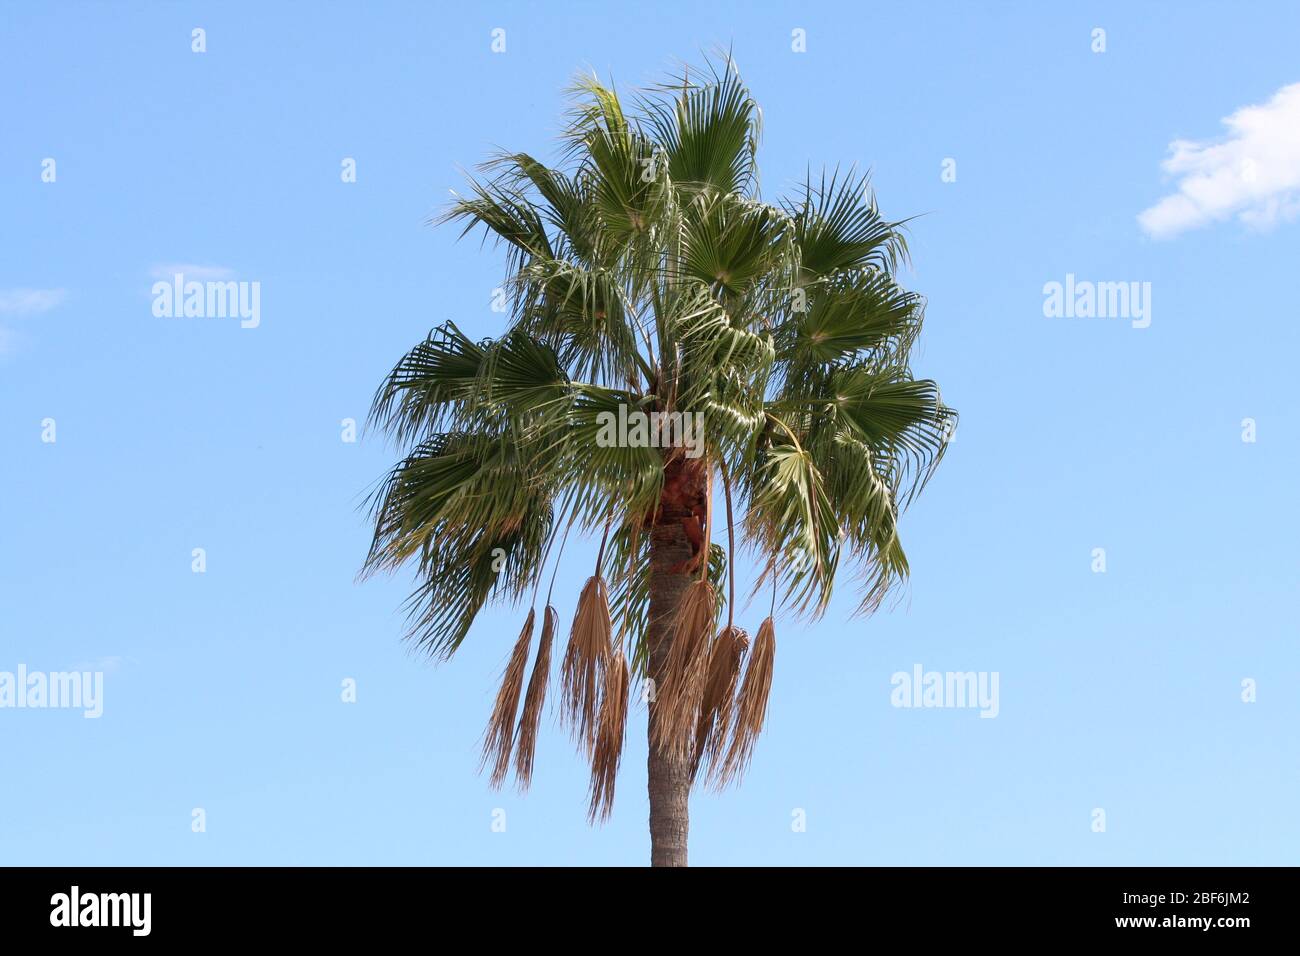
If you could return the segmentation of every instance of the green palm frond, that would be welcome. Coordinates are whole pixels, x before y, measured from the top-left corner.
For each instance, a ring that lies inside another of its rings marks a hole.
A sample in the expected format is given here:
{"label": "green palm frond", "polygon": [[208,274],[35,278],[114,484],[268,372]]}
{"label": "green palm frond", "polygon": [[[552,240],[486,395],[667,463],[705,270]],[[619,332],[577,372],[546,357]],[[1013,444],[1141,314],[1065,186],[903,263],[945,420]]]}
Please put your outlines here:
{"label": "green palm frond", "polygon": [[779,326],[778,359],[788,375],[797,378],[809,369],[857,358],[886,363],[905,357],[914,343],[921,327],[924,303],[920,296],[902,288],[886,273],[864,269],[856,269],[838,273],[830,278],[800,289],[787,305],[789,319]]}
{"label": "green palm frond", "polygon": [[722,194],[745,194],[753,186],[757,175],[756,156],[761,129],[761,112],[729,57],[719,70],[710,64],[704,74],[697,70],[693,79],[690,70],[654,89],[653,94],[641,98],[641,105],[648,118],[648,125],[667,158],[669,174],[673,182],[681,187],[701,189],[710,188]]}
{"label": "green palm frond", "polygon": [[418,439],[440,428],[454,417],[456,410],[465,406],[475,391],[486,351],[462,333],[454,323],[449,322],[430,332],[426,339],[402,357],[377,391],[372,403],[370,424],[383,430],[401,445]]}
{"label": "green palm frond", "polygon": [[519,325],[554,345],[566,367],[573,369],[575,376],[612,384],[622,384],[650,375],[649,359],[641,354],[638,328],[627,304],[626,293],[617,273],[600,268],[590,268],[572,261],[548,259],[534,261],[513,278],[519,289]]}
{"label": "green palm frond", "polygon": [[542,213],[523,191],[504,177],[491,180],[470,180],[470,189],[474,195],[457,199],[443,215],[433,220],[437,224],[458,222],[463,224],[462,237],[480,228],[486,241],[489,237],[498,245],[505,244],[510,271],[517,272],[535,257],[553,258],[555,253]]}
{"label": "green palm frond", "polygon": [[[850,170],[810,174],[793,198],[772,204],[759,198],[756,156],[762,113],[727,55],[626,100],[593,75],[578,77],[555,165],[523,152],[501,152],[477,169],[466,192],[439,218],[492,241],[505,253],[510,322],[497,338],[474,341],[449,322],[402,357],[375,395],[369,423],[395,440],[404,455],[371,495],[375,532],[364,573],[414,565],[419,583],[409,605],[411,637],[439,656],[453,652],[486,602],[517,599],[537,583],[561,513],[586,534],[612,528],[602,568],[610,583],[611,613],[634,670],[644,670],[648,566],[647,524],[657,519],[665,489],[665,451],[604,440],[608,419],[622,412],[703,416],[703,470],[712,475],[724,460],[733,480],[738,546],[754,555],[760,583],[776,583],[783,606],[815,617],[826,609],[841,564],[857,583],[861,611],[871,611],[909,572],[898,529],[900,516],[942,459],[955,418],[932,381],[913,377],[909,362],[924,320],[925,301],[897,278],[908,254],[903,224],[880,213],[866,176]],[[710,544],[708,574],[719,586],[731,555]]]}
{"label": "green palm frond", "polygon": [[937,385],[932,380],[910,380],[905,369],[895,368],[882,371],[860,366],[837,369],[829,384],[835,396],[837,417],[856,435],[861,437],[877,454],[888,460],[896,488],[902,489],[904,507],[931,475],[947,448],[954,414],[942,402]]}
{"label": "green palm frond", "polygon": [[578,159],[578,176],[590,190],[590,200],[601,222],[601,236],[597,245],[600,255],[624,248],[647,236],[668,202],[667,174],[658,145],[642,133],[638,125],[625,116],[617,94],[593,77],[581,76],[571,89],[578,99],[565,135],[569,145],[569,155]]}
{"label": "green palm frond", "polygon": [[838,169],[829,174],[823,173],[815,185],[810,175],[806,182],[800,202],[784,204],[795,223],[795,240],[801,252],[802,275],[805,282],[823,279],[843,270],[864,267],[892,274],[909,258],[906,238],[900,230],[904,223],[887,221],[878,210],[868,174],[858,175],[852,170],[842,174]]}
{"label": "green palm frond", "polygon": [[791,222],[780,210],[739,195],[708,192],[693,199],[684,209],[681,230],[682,247],[681,274],[703,281],[722,302],[732,303],[753,289],[756,283],[768,277],[780,265],[786,230]]}
{"label": "green palm frond", "polygon": [[638,397],[629,392],[592,385],[583,385],[575,390],[558,440],[562,442],[563,454],[553,473],[568,490],[575,508],[587,528],[601,525],[615,503],[616,513],[633,519],[650,515],[657,503],[663,480],[663,460],[659,450],[651,447],[629,447],[610,441],[609,423],[618,419],[620,408],[645,412],[653,408],[654,397]]}
{"label": "green palm frond", "polygon": [[768,572],[784,579],[785,603],[800,612],[820,615],[830,598],[838,556],[839,525],[823,474],[809,449],[797,444],[781,442],[768,447],[752,469],[747,484],[748,508],[744,519],[746,535],[762,555],[776,559]]}
{"label": "green palm frond", "polygon": [[496,591],[517,598],[538,576],[553,517],[548,486],[537,478],[529,448],[520,444],[513,434],[492,435],[476,432],[443,433],[421,443],[396,466],[370,496],[376,528],[362,574],[394,570],[410,560],[416,561],[420,584],[408,604],[411,636],[437,656],[450,656],[464,638],[478,610]]}

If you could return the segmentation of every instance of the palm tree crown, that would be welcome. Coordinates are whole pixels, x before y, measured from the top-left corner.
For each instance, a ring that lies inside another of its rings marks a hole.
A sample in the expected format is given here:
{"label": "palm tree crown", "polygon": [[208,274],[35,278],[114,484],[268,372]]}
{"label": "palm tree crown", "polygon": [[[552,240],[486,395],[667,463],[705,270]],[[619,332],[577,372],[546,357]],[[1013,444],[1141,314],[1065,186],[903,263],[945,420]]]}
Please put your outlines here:
{"label": "palm tree crown", "polygon": [[[551,668],[551,645],[559,621],[547,595],[533,675],[524,689],[540,585],[573,526],[600,538],[600,556],[582,594],[560,666],[560,712],[592,766],[591,816],[610,812],[631,681],[653,679],[651,746],[685,760],[690,776],[725,784],[743,772],[763,722],[773,665],[776,606],[813,619],[825,612],[837,573],[853,569],[862,613],[871,611],[909,571],[897,528],[899,515],[939,462],[955,419],[934,382],[912,377],[908,356],[921,328],[924,302],[895,278],[908,253],[900,224],[880,215],[864,175],[838,172],[810,176],[791,198],[772,204],[760,198],[756,162],[761,113],[729,58],[643,92],[626,109],[615,91],[589,76],[576,82],[559,162],[551,167],[522,152],[493,157],[442,218],[493,237],[506,252],[510,323],[501,337],[476,342],[447,321],[401,359],[376,394],[371,420],[402,446],[403,456],[373,494],[375,532],[365,571],[391,570],[413,561],[420,582],[410,600],[410,635],[434,656],[452,656],[486,602],[525,599],[534,606],[510,658],[485,740],[485,760],[498,784],[513,767],[526,786]],[[702,425],[697,447],[608,438],[609,423],[639,412]],[[755,586],[774,607],[752,640],[736,624],[735,567],[738,542],[754,554]],[[689,581],[659,623],[650,614],[656,589],[673,574]],[[678,561],[658,565],[651,551],[670,532],[686,543]]]}

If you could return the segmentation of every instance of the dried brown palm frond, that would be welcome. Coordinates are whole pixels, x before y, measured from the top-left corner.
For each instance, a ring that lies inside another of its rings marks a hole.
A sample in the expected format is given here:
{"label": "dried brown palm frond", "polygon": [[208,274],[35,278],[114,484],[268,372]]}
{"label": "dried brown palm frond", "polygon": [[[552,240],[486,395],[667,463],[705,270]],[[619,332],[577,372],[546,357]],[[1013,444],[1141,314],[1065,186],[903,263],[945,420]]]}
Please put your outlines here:
{"label": "dried brown palm frond", "polygon": [[535,619],[535,610],[531,609],[505,669],[502,681],[484,737],[482,757],[479,769],[492,763],[490,782],[493,787],[499,787],[508,772],[514,736],[515,718],[522,690],[523,680]]}
{"label": "dried brown palm frond", "polygon": [[594,751],[598,727],[600,700],[606,672],[612,662],[611,623],[607,587],[603,577],[597,575],[589,578],[582,589],[561,669],[562,718],[570,727],[576,740],[589,757]]}
{"label": "dried brown palm frond", "polygon": [[655,703],[658,715],[656,745],[667,751],[689,755],[694,741],[694,730],[708,669],[716,609],[716,594],[713,586],[705,577],[691,583],[683,594],[673,622],[671,645]]}
{"label": "dried brown palm frond", "polygon": [[754,640],[742,683],[736,697],[733,724],[730,733],[730,742],[720,767],[715,762],[712,775],[718,788],[740,779],[749,764],[755,743],[763,728],[774,667],[775,634],[773,617],[768,617],[762,623]]}
{"label": "dried brown palm frond", "polygon": [[715,639],[710,654],[696,727],[691,769],[692,782],[696,779],[702,763],[707,761],[713,774],[720,767],[725,758],[729,731],[735,718],[735,704],[743,659],[749,645],[748,633],[734,625],[735,597],[735,552],[734,517],[730,475],[725,458],[718,458],[726,510],[728,544],[727,561],[728,588],[727,607],[727,624]]}
{"label": "dried brown palm frond", "polygon": [[696,777],[702,764],[707,761],[711,766],[718,767],[725,757],[727,737],[734,715],[736,694],[744,655],[749,645],[749,637],[743,629],[728,624],[719,634],[712,645],[696,728],[695,747],[692,757],[692,780]]}
{"label": "dried brown palm frond", "polygon": [[628,704],[629,672],[626,656],[620,652],[614,656],[607,670],[607,678],[601,702],[596,742],[592,754],[589,819],[593,822],[606,820],[612,809],[615,792],[615,784],[624,742]]}
{"label": "dried brown palm frond", "polygon": [[558,625],[558,612],[548,604],[544,611],[543,625],[533,669],[524,698],[524,704],[517,729],[515,763],[517,781],[521,790],[526,790],[531,782],[538,728],[548,686],[553,638]]}

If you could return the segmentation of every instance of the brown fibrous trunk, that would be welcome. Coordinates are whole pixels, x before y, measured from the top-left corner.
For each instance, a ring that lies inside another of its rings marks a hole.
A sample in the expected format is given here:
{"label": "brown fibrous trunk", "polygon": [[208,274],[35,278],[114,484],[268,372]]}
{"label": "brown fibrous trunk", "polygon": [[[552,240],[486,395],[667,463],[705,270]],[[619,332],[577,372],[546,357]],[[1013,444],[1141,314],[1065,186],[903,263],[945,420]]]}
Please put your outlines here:
{"label": "brown fibrous trunk", "polygon": [[677,457],[667,461],[660,506],[649,524],[650,546],[649,606],[647,636],[650,685],[648,736],[648,787],[652,866],[686,866],[688,862],[689,798],[692,773],[692,755],[661,747],[656,741],[662,738],[658,722],[667,716],[656,709],[653,688],[662,684],[667,666],[678,607],[689,584],[698,578],[698,561],[708,561],[701,532],[706,523],[708,505],[704,462]]}

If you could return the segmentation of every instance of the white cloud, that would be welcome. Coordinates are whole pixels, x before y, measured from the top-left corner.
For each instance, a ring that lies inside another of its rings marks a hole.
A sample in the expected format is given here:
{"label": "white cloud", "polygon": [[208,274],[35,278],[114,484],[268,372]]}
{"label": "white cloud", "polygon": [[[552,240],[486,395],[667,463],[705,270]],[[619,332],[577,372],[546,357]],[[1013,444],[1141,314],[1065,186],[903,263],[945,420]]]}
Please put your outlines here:
{"label": "white cloud", "polygon": [[[66,289],[38,289],[16,288],[14,289],[0,289],[0,316],[12,316],[16,317],[39,314],[56,308],[66,297]],[[0,326],[0,356],[9,356],[20,350],[19,346],[25,338],[9,328]]]}
{"label": "white cloud", "polygon": [[1154,238],[1165,238],[1235,216],[1241,223],[1263,229],[1300,216],[1300,82],[1280,88],[1266,104],[1241,107],[1222,121],[1229,133],[1222,140],[1198,142],[1177,139],[1169,145],[1170,155],[1162,164],[1163,171],[1178,178],[1177,190],[1138,215],[1140,227]]}
{"label": "white cloud", "polygon": [[21,315],[45,312],[57,307],[66,297],[66,291],[62,289],[20,289],[0,290],[0,314],[10,314]]}
{"label": "white cloud", "polygon": [[78,662],[73,669],[76,671],[87,672],[85,671],[111,673],[120,670],[124,660],[121,656],[106,656],[94,660]]}
{"label": "white cloud", "polygon": [[228,267],[184,263],[155,265],[151,270],[151,276],[156,279],[165,280],[171,280],[175,274],[183,274],[187,280],[198,281],[204,281],[226,279],[234,276],[234,271]]}

